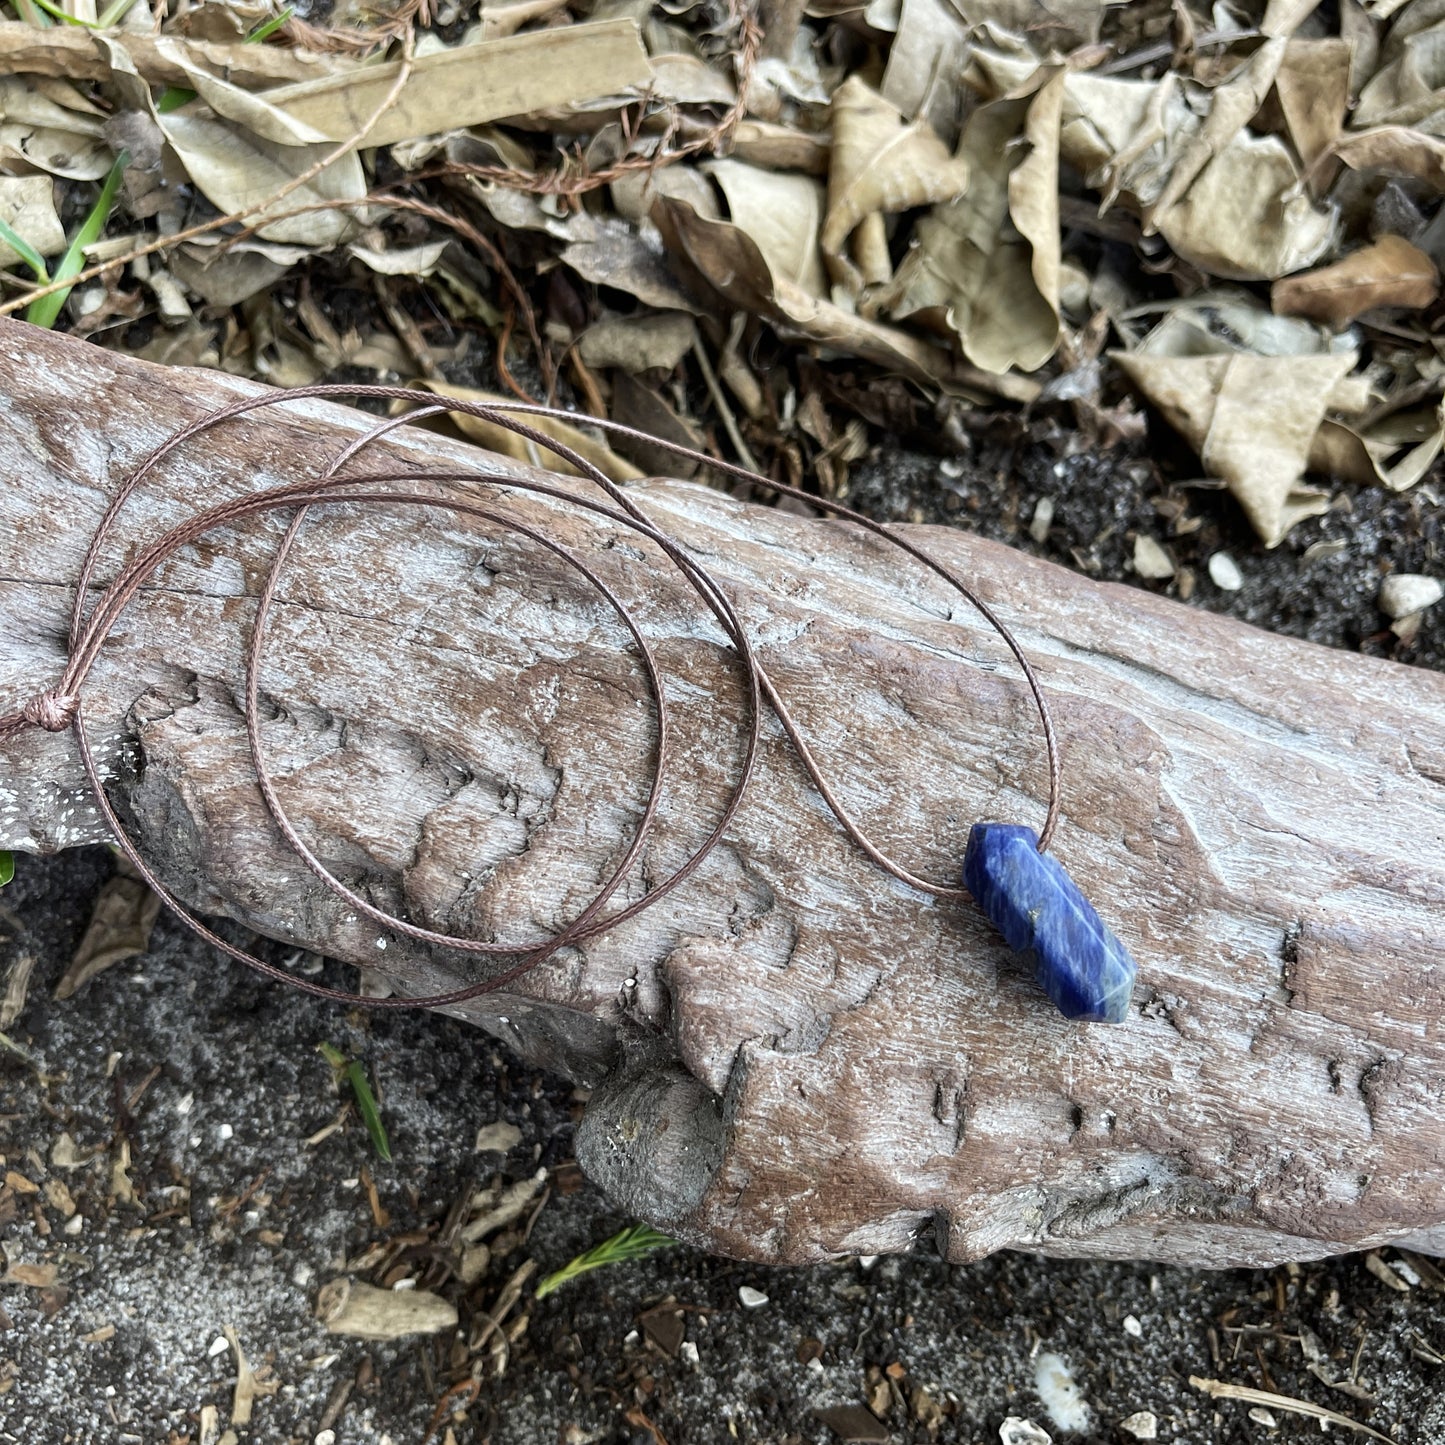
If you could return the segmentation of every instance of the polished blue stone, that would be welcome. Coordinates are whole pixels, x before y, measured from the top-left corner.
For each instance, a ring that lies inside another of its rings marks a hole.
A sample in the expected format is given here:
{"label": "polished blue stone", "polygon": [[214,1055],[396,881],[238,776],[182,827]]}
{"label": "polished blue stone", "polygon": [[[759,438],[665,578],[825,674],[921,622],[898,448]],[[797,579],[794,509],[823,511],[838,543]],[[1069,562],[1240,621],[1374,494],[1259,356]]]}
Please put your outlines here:
{"label": "polished blue stone", "polygon": [[1051,854],[1038,852],[1038,835],[1026,826],[982,822],[971,828],[963,869],[964,884],[1012,949],[1034,954],[1037,981],[1066,1018],[1121,1023],[1128,1015],[1137,969],[1132,957],[1101,919],[1062,866]]}

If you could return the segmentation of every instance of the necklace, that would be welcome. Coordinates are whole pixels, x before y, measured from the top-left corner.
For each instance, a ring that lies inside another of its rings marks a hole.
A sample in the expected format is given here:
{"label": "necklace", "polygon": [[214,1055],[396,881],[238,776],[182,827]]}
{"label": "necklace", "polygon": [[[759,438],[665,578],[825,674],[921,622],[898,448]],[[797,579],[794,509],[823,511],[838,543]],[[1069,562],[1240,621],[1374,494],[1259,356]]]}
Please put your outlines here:
{"label": "necklace", "polygon": [[[459,1003],[510,983],[565,946],[580,944],[653,906],[695,872],[732,823],[755,770],[764,701],[776,715],[814,786],[854,844],[877,866],[913,889],[950,903],[972,898],[1013,949],[1033,957],[1038,984],[1067,1018],[1118,1023],[1128,1016],[1136,970],[1133,960],[1049,849],[1061,807],[1061,763],[1053,722],[1042,686],[1022,647],[997,613],[950,570],[899,533],[843,505],[627,427],[552,408],[445,400],[382,421],[346,445],[318,478],[259,491],[204,509],[141,551],[105,589],[87,616],[83,605],[100,555],[128,499],[169,453],[220,424],[257,410],[299,399],[334,398],[417,401],[418,393],[405,387],[318,385],[266,393],[220,408],[173,434],[144,458],[116,493],[90,542],[77,581],[66,667],[59,682],[0,719],[0,739],[37,726],[54,732],[72,727],[95,799],[119,846],[162,900],[202,937],[232,958],[313,995],[377,1008],[432,1007]],[[604,597],[631,636],[652,694],[657,730],[651,786],[631,843],[588,905],[563,929],[527,945],[490,943],[426,929],[378,908],[330,872],[303,840],[287,815],[265,764],[259,722],[259,671],[279,580],[297,534],[312,508],[339,504],[431,507],[510,529],[552,552]],[[618,436],[640,440],[858,525],[916,560],[954,588],[1002,638],[1023,673],[1039,719],[1048,770],[1048,809],[1040,832],[1016,823],[980,822],[971,827],[959,885],[921,879],[878,848],[840,800],[751,645],[742,621],[717,580],[679,543],[655,525],[627,491],[570,448],[528,424],[527,417],[586,423]],[[139,588],[170,555],[222,524],[283,509],[293,512],[261,593],[246,659],[246,723],[256,777],[266,806],[287,843],[324,885],[383,928],[423,944],[478,955],[505,955],[514,961],[481,981],[431,996],[366,999],[304,980],[221,939],[177,899],[141,856],[106,794],[83,722],[82,689],[107,637]],[[456,488],[479,482],[552,498],[627,529],[659,550],[721,626],[742,664],[748,704],[748,732],[740,771],[717,824],[678,868],[633,903],[607,909],[649,839],[669,755],[670,725],[665,686],[650,646],[627,605],[586,562],[539,530]],[[601,491],[606,500],[581,496],[572,489],[486,470],[342,473],[367,447],[401,425],[449,412],[469,413],[508,429],[563,460]]]}

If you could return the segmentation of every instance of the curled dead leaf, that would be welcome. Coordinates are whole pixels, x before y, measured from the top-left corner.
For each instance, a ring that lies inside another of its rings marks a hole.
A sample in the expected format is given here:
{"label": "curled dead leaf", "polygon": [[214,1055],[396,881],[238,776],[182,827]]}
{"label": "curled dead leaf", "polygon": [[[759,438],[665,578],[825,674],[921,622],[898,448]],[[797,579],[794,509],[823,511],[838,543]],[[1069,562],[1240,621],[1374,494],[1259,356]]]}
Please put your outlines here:
{"label": "curled dead leaf", "polygon": [[1277,546],[1297,522],[1328,509],[1328,495],[1302,484],[1312,445],[1321,425],[1333,387],[1352,369],[1357,358],[1353,352],[1295,356],[1255,356],[1240,353],[1204,356],[1152,355],[1137,353],[1114,353],[1120,367],[1198,453],[1208,473],[1225,481],[1267,547]]}
{"label": "curled dead leaf", "polygon": [[1433,303],[1439,293],[1439,273],[1429,256],[1398,235],[1385,235],[1373,244],[1360,248],[1335,264],[1276,281],[1271,289],[1271,304],[1275,313],[1307,317],[1339,329],[1365,312],[1378,307],[1422,308]]}
{"label": "curled dead leaf", "polygon": [[887,247],[883,240],[881,262],[878,256],[878,233],[865,232],[852,260],[844,254],[844,246],[859,229],[874,218],[955,199],[967,189],[969,170],[967,159],[953,156],[926,121],[906,122],[896,108],[854,75],[841,85],[832,98],[833,149],[828,184],[828,204],[820,238],[823,252],[834,277],[855,292],[865,283],[886,281]]}
{"label": "curled dead leaf", "polygon": [[1023,92],[978,107],[966,126],[961,151],[972,173],[968,193],[962,200],[935,207],[917,226],[915,243],[894,280],[877,298],[879,306],[899,319],[924,310],[939,310],[959,336],[965,354],[976,366],[994,372],[1037,369],[1053,354],[1059,338],[1059,294],[1058,147],[1065,79],[1063,71],[1039,72]]}

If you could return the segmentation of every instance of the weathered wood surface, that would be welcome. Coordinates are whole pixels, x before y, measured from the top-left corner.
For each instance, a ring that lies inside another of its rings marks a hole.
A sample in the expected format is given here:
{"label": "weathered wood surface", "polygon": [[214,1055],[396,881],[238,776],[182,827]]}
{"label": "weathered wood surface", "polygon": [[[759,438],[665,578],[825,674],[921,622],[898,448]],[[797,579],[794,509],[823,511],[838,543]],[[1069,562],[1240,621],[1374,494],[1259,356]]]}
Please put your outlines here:
{"label": "weathered wood surface", "polygon": [[[1445,678],[1264,634],[1142,592],[1098,584],[956,531],[917,529],[1017,627],[1055,701],[1065,754],[1068,797],[1056,849],[1141,963],[1135,1014],[1126,1025],[1079,1027],[1060,1019],[972,909],[938,905],[881,875],[840,834],[770,719],[757,784],[734,828],[694,880],[656,908],[465,1012],[526,1054],[595,1087],[577,1142],[583,1165],[623,1203],[662,1228],[740,1256],[787,1262],[902,1249],[931,1229],[954,1260],[1009,1246],[1070,1255],[1141,1256],[1219,1265],[1311,1256],[1394,1239],[1445,1250]],[[640,672],[607,608],[531,544],[431,514],[333,509],[307,524],[265,665],[266,744],[286,802],[323,855],[376,898],[430,925],[522,942],[575,915],[625,843],[643,794],[652,723]],[[902,556],[848,528],[745,505],[697,485],[655,481],[637,489],[648,510],[725,578],[776,680],[846,796],[902,859],[940,879],[954,874],[971,819],[1040,820],[1044,769],[1027,698],[999,643]],[[124,618],[87,693],[87,713],[148,855],[201,906],[424,988],[471,975],[352,918],[275,842],[248,770],[238,696],[242,645],[279,522],[216,535],[172,561]],[[10,323],[0,329],[1,706],[12,706],[59,675],[71,579],[110,490],[169,431],[248,388],[225,375],[166,372]],[[661,876],[715,816],[739,757],[739,680],[715,626],[647,549],[554,503],[514,503],[592,561],[639,610],[677,698],[677,757],[643,877]],[[249,418],[180,458],[134,502],[126,538],[148,538],[198,504],[315,469],[362,423],[354,412],[314,403]],[[0,846],[48,850],[101,838],[68,735],[29,735],[0,746]],[[385,444],[404,463],[479,465],[478,451],[411,430]]]}

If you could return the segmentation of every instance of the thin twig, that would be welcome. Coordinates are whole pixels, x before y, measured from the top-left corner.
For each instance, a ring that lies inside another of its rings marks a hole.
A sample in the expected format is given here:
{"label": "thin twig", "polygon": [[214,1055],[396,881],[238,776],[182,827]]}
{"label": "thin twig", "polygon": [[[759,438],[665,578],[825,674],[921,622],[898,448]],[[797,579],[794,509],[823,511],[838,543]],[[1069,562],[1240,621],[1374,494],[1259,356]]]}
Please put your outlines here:
{"label": "thin twig", "polygon": [[1333,1410],[1297,1398],[1191,1375],[1189,1384],[1214,1398],[1229,1398],[1268,1407],[1272,1407],[1349,1428],[1391,1445],[1398,1445],[1391,1438],[1358,1421]]}
{"label": "thin twig", "polygon": [[724,427],[742,464],[754,473],[762,471],[742,435],[700,336],[694,338],[692,349],[710,394],[720,414]]}

